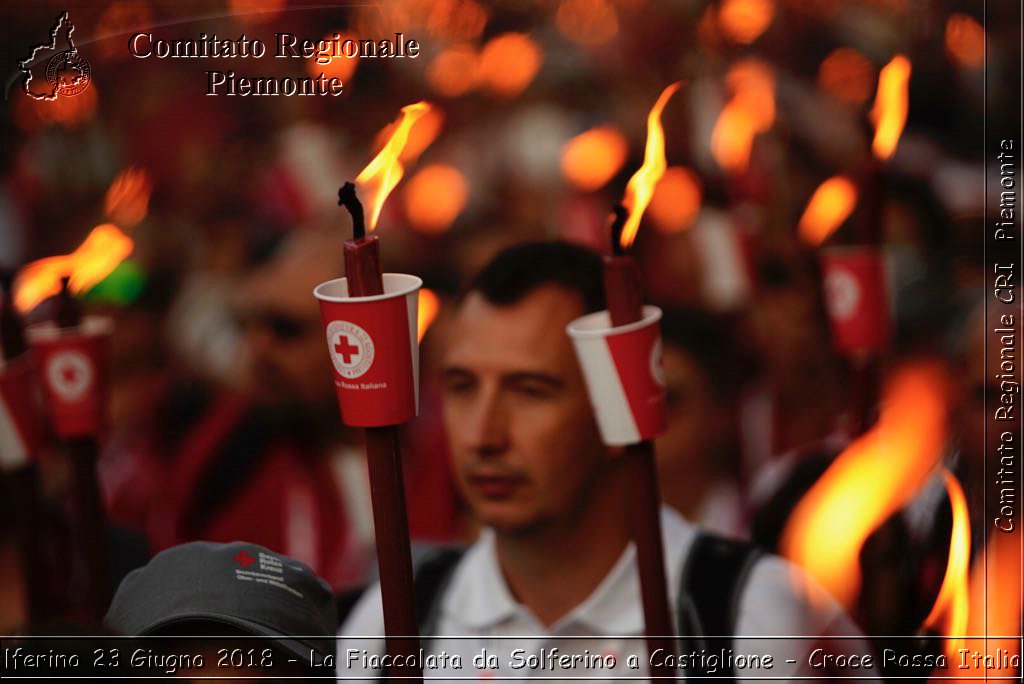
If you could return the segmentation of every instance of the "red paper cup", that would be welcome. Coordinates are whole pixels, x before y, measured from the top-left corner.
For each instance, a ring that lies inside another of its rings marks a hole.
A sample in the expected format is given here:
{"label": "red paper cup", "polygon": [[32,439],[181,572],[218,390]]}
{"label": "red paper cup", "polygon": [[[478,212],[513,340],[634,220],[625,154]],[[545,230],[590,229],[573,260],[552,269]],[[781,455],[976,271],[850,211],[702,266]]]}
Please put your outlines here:
{"label": "red paper cup", "polygon": [[107,382],[107,344],[113,327],[111,319],[88,316],[78,328],[64,329],[50,323],[31,326],[27,329],[27,336],[43,388],[43,395],[57,433],[62,439],[99,436],[106,426]]}
{"label": "red paper cup", "polygon": [[314,293],[320,304],[342,420],[347,425],[357,427],[377,427],[404,423],[415,417],[418,411],[418,355],[417,322],[418,293],[423,281],[411,274],[383,274],[384,295],[361,297],[349,297],[347,278],[340,278],[325,282],[315,288]]}
{"label": "red paper cup", "polygon": [[579,318],[568,325],[567,331],[572,339],[582,369],[603,441],[609,446],[620,446],[655,438],[665,431],[667,422],[664,379],[661,364],[661,343],[659,323],[662,313],[658,307],[645,305],[641,321],[612,328],[608,311],[602,311]]}
{"label": "red paper cup", "polygon": [[826,304],[830,320],[833,339],[838,351],[847,354],[857,354],[883,351],[889,341],[890,331],[890,320],[884,269],[881,250],[871,247],[834,247],[821,250],[821,262]]}
{"label": "red paper cup", "polygon": [[23,355],[6,364],[0,359],[0,469],[13,469],[25,464],[37,453],[42,441],[44,429],[41,417],[38,390],[34,380],[33,366],[28,355]]}

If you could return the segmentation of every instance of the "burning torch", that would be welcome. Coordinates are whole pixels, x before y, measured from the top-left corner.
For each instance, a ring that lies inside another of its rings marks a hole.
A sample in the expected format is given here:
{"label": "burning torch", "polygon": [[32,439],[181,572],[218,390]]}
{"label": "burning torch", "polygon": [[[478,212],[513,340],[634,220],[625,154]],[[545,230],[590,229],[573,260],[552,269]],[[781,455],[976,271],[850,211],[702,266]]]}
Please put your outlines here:
{"label": "burning torch", "polygon": [[[344,243],[345,277],[321,283],[314,291],[321,309],[342,419],[349,426],[364,428],[373,507],[387,650],[394,662],[415,663],[419,648],[410,547],[398,427],[416,416],[418,408],[418,382],[417,295],[423,280],[409,274],[381,273],[379,237],[366,234],[375,227],[385,200],[404,172],[399,160],[413,124],[431,109],[425,101],[403,107],[401,120],[380,152],[358,176],[355,182],[372,195],[367,219],[353,183],[346,183],[339,192],[339,203],[351,213],[354,237]],[[422,673],[413,665],[391,668],[391,676],[417,679]]]}
{"label": "burning torch", "polygon": [[[604,443],[625,448],[623,471],[627,489],[630,529],[636,548],[648,649],[652,654],[657,648],[671,649],[674,631],[668,602],[660,519],[660,500],[652,440],[666,429],[665,391],[660,366],[660,308],[644,305],[637,262],[625,252],[634,240],[642,216],[667,165],[664,153],[664,132],[660,121],[661,113],[674,92],[681,86],[677,81],[664,89],[648,116],[644,162],[628,183],[623,206],[615,207],[612,228],[612,256],[605,258],[604,279],[608,309],[576,319],[568,327],[581,365]],[[651,677],[673,676],[672,668],[652,666]]]}

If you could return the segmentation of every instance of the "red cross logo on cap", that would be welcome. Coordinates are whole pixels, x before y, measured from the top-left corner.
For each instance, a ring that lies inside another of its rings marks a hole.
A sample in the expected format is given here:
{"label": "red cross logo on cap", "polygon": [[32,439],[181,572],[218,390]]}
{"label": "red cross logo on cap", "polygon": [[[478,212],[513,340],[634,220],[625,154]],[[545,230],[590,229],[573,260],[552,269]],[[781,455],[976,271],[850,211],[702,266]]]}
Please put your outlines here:
{"label": "red cross logo on cap", "polygon": [[244,549],[236,554],[232,559],[238,564],[245,568],[247,568],[257,560]]}

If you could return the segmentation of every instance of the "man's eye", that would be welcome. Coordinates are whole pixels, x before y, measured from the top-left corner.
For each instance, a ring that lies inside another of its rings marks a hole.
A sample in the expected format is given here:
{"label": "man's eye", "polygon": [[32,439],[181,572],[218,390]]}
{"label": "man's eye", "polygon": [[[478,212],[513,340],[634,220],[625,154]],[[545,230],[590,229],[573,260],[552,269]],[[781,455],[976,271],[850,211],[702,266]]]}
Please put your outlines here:
{"label": "man's eye", "polygon": [[475,385],[471,380],[465,379],[448,379],[444,384],[444,389],[446,393],[454,395],[463,395],[469,393]]}
{"label": "man's eye", "polygon": [[545,385],[528,383],[524,383],[515,388],[518,393],[523,396],[530,399],[548,399],[554,397],[554,391],[549,387]]}

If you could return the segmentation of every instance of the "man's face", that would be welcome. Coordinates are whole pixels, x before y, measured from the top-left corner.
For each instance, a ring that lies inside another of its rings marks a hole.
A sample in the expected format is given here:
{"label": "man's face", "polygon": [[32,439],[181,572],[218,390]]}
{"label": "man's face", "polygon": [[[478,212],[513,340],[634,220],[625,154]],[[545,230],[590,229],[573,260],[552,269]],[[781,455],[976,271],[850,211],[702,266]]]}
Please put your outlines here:
{"label": "man's face", "polygon": [[244,285],[237,302],[238,313],[245,335],[245,376],[248,393],[259,403],[298,406],[306,408],[332,408],[335,402],[330,363],[317,302],[311,293],[317,284],[336,276],[340,265],[335,240],[328,240],[318,231],[296,231],[270,262],[252,274]]}
{"label": "man's face", "polygon": [[527,533],[571,520],[585,505],[607,465],[607,451],[600,441],[579,367],[564,327],[584,311],[578,296],[556,285],[540,286],[513,306],[495,306],[476,293],[469,294],[455,318],[444,368],[445,420],[456,476],[464,496],[482,522],[505,534]]}
{"label": "man's face", "polygon": [[668,430],[655,441],[660,479],[663,485],[673,481],[678,484],[686,482],[686,474],[695,468],[710,469],[710,463],[718,454],[718,447],[728,426],[725,409],[717,402],[709,379],[694,357],[679,347],[665,344],[662,362],[666,380],[668,423]]}
{"label": "man's face", "polygon": [[318,406],[331,400],[330,367],[321,325],[316,311],[310,312],[277,305],[260,305],[251,307],[241,313],[240,318],[244,328],[247,356],[248,388],[255,401],[272,405],[285,403],[306,406]]}

